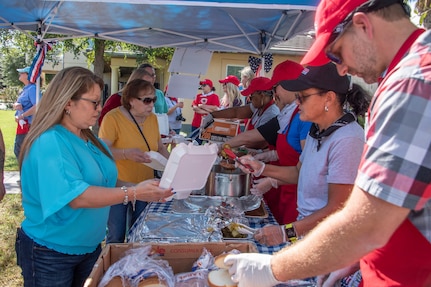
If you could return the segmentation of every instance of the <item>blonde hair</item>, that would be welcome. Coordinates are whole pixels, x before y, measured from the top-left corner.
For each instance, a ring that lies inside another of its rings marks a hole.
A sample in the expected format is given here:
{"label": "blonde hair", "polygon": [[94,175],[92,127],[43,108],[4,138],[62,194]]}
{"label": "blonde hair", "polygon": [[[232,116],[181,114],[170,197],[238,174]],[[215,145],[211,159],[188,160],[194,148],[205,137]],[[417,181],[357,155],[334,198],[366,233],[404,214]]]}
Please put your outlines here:
{"label": "blonde hair", "polygon": [[230,107],[232,107],[235,100],[235,99],[239,99],[237,100],[241,101],[241,94],[238,87],[234,84],[229,82],[225,84],[226,86],[226,91],[225,96],[227,99],[229,108]]}
{"label": "blonde hair", "polygon": [[243,87],[246,88],[250,85],[251,80],[256,76],[250,67],[251,66],[246,66],[240,71],[241,77],[241,81],[244,76],[247,80],[246,83],[247,84]]}
{"label": "blonde hair", "polygon": [[[81,67],[70,67],[60,71],[53,79],[48,86],[43,96],[38,104],[31,128],[24,141],[19,158],[19,163],[20,169],[24,158],[32,145],[39,136],[52,127],[61,123],[62,119],[65,115],[65,108],[70,101],[76,101],[80,99],[82,95],[93,89],[96,83],[102,91],[104,84],[102,79],[89,70]],[[110,154],[95,136],[89,128],[81,130],[83,134],[106,155],[112,158]]]}
{"label": "blonde hair", "polygon": [[[139,68],[135,70],[134,70],[130,76],[125,86],[132,81],[136,79],[141,79],[145,76],[151,76],[151,74],[144,68]],[[120,90],[122,92],[123,92],[125,88],[125,87]]]}

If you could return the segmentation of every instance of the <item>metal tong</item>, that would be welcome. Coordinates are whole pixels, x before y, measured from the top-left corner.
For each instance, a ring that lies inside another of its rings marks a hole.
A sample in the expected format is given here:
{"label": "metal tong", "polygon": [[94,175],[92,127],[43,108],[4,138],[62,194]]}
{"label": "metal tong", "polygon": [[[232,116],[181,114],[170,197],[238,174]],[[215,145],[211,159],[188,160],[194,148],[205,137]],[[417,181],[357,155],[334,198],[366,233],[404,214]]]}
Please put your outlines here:
{"label": "metal tong", "polygon": [[251,166],[247,164],[243,164],[232,150],[225,148],[223,150],[226,154],[228,156],[240,165],[244,167],[250,171],[252,174],[254,171],[254,170]]}

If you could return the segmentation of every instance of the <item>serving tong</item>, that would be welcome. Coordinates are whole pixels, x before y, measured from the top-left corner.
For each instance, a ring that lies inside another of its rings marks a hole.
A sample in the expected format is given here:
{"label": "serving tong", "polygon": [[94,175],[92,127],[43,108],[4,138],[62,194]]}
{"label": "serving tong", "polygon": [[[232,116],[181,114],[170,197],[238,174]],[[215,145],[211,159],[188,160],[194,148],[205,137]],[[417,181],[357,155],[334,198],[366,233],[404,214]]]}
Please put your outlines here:
{"label": "serving tong", "polygon": [[229,158],[233,159],[236,162],[240,165],[244,167],[250,171],[252,174],[254,171],[254,170],[251,166],[247,164],[243,164],[239,159],[237,155],[230,149],[226,148],[223,149],[223,150]]}
{"label": "serving tong", "polygon": [[235,225],[235,230],[239,233],[247,235],[254,235],[254,234],[257,230],[258,229],[252,228],[244,224],[240,223],[234,223]]}

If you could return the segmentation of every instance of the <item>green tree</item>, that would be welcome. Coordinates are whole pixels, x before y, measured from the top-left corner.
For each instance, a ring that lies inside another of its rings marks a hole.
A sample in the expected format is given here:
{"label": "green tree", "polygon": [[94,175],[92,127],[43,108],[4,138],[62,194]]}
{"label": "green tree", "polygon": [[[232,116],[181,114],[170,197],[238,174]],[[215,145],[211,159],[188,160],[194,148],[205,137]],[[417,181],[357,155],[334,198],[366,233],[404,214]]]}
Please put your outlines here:
{"label": "green tree", "polygon": [[415,11],[420,17],[420,24],[422,24],[426,29],[430,29],[431,27],[431,12],[430,14],[431,6],[431,0],[417,0],[415,10],[417,11]]}

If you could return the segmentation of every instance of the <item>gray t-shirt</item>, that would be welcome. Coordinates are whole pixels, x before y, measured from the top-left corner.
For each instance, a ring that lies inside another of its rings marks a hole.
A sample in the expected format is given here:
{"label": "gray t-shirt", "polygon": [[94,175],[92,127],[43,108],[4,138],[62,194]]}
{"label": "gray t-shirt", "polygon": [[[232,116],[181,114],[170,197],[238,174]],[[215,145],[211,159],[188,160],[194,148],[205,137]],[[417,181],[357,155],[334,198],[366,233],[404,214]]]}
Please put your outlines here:
{"label": "gray t-shirt", "polygon": [[299,159],[302,164],[299,176],[298,185],[298,204],[299,218],[305,217],[326,206],[328,201],[328,184],[332,183],[337,184],[354,184],[364,145],[364,131],[360,125],[356,122],[352,122],[335,131],[330,135],[322,140],[320,149],[317,151],[318,140],[307,135],[305,147]]}
{"label": "gray t-shirt", "polygon": [[256,109],[250,102],[250,107],[253,114],[251,118],[251,122],[253,125],[255,129],[261,126],[279,114],[280,112],[279,108],[274,104],[273,104],[266,109],[260,116],[258,115],[259,109]]}

